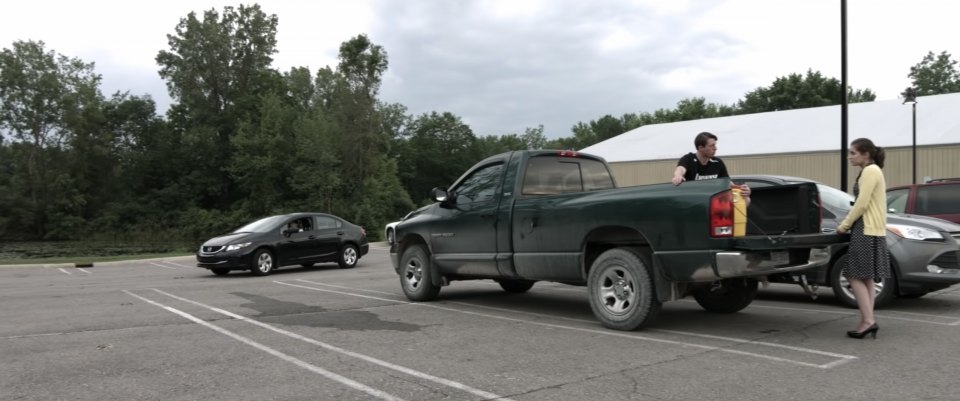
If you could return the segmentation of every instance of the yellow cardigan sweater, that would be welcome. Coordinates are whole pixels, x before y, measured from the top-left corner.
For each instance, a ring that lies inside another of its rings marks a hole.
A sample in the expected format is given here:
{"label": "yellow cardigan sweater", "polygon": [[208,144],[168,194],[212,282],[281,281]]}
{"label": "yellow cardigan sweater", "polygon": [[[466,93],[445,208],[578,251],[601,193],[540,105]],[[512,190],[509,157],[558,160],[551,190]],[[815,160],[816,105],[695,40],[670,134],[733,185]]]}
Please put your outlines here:
{"label": "yellow cardigan sweater", "polygon": [[887,209],[885,180],[881,168],[874,164],[864,167],[858,182],[859,194],[850,212],[843,221],[838,228],[848,233],[853,223],[862,216],[864,224],[864,234],[874,236],[886,236],[886,215]]}

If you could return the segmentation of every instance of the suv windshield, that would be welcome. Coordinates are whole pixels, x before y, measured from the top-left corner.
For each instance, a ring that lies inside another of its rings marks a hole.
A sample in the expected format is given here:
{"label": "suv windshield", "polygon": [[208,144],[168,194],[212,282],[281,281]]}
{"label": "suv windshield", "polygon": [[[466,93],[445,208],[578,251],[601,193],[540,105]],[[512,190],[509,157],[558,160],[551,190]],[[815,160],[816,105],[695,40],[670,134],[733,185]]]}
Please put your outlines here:
{"label": "suv windshield", "polygon": [[273,216],[264,218],[258,220],[241,227],[233,231],[233,233],[252,232],[267,232],[269,231],[283,220],[285,216]]}

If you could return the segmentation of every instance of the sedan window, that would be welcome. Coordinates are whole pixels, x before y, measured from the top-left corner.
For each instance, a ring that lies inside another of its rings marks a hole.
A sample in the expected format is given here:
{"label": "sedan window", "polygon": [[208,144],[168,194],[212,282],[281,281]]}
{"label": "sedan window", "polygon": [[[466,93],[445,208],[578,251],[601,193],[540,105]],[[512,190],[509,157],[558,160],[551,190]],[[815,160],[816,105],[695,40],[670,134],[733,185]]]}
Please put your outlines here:
{"label": "sedan window", "polygon": [[337,221],[331,217],[323,216],[317,216],[317,228],[321,230],[324,229],[330,229],[338,227]]}

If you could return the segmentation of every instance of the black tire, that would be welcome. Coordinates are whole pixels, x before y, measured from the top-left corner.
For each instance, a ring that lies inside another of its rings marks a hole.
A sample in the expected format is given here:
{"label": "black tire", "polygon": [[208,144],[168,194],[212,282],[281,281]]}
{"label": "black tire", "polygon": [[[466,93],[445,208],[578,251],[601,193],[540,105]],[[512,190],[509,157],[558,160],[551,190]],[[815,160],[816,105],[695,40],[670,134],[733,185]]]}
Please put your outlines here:
{"label": "black tire", "polygon": [[[842,275],[843,269],[847,262],[848,255],[844,254],[835,261],[831,268],[830,283],[835,296],[843,305],[852,308],[857,308],[857,302],[853,295],[852,290],[849,285],[849,281]],[[874,308],[878,308],[889,304],[896,295],[897,291],[897,284],[895,276],[888,279],[882,279],[880,283],[875,283],[876,297],[874,301]]]}
{"label": "black tire", "polygon": [[751,303],[757,294],[758,286],[757,280],[748,278],[735,278],[731,279],[724,279],[703,287],[698,288],[693,291],[694,298],[701,307],[709,312],[720,313],[735,313],[745,308]]}
{"label": "black tire", "polygon": [[222,268],[212,268],[211,270],[214,274],[218,276],[222,276],[226,275],[230,273],[230,269]]}
{"label": "black tire", "polygon": [[355,267],[360,257],[358,249],[355,245],[351,244],[345,244],[339,251],[338,263],[340,268],[345,269],[351,268]]}
{"label": "black tire", "polygon": [[524,293],[531,289],[535,283],[535,281],[529,280],[498,280],[499,284],[503,290],[509,293]]}
{"label": "black tire", "polygon": [[276,260],[271,252],[267,249],[259,249],[254,253],[252,261],[253,265],[251,269],[251,273],[256,276],[265,276],[271,274],[275,267]]}
{"label": "black tire", "polygon": [[662,306],[657,297],[652,279],[652,266],[649,249],[615,248],[603,252],[592,264],[588,277],[589,302],[594,315],[605,327],[617,330],[632,331],[651,323],[655,320]]}
{"label": "black tire", "polygon": [[430,260],[428,252],[424,245],[411,245],[403,252],[400,263],[400,281],[402,289],[407,298],[413,301],[429,301],[436,298],[440,290],[440,286],[433,283],[431,276],[433,267]]}
{"label": "black tire", "polygon": [[314,266],[316,264],[312,262],[309,263],[301,263],[301,266],[305,268],[310,268]]}

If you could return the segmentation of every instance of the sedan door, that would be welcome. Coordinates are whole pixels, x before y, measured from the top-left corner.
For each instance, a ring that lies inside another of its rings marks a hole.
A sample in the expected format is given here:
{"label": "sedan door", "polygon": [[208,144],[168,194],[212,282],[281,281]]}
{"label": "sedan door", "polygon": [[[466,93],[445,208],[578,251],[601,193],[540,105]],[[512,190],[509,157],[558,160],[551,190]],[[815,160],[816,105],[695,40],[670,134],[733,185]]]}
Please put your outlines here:
{"label": "sedan door", "polygon": [[309,258],[314,261],[336,261],[338,253],[342,243],[345,234],[342,222],[337,219],[330,216],[320,215],[315,217],[316,224],[315,239],[313,245],[310,250]]}
{"label": "sedan door", "polygon": [[[286,265],[300,263],[308,259],[313,252],[312,250],[316,245],[316,234],[311,217],[301,217],[289,221],[278,229],[282,238],[277,243],[279,265]],[[289,233],[284,233],[284,231],[289,229],[294,229],[298,231]]]}

